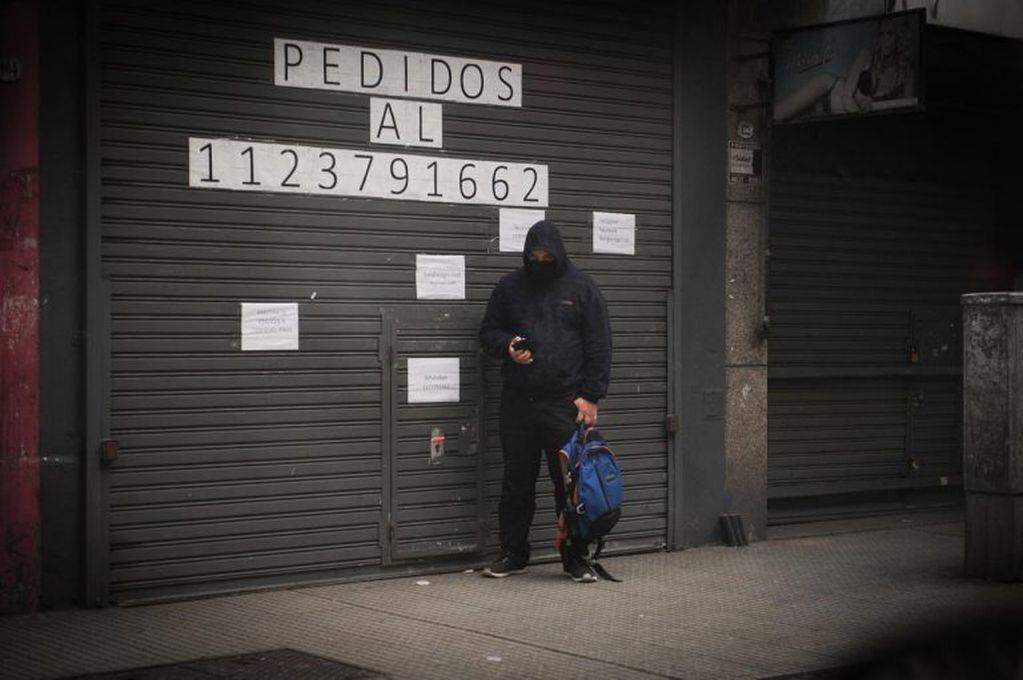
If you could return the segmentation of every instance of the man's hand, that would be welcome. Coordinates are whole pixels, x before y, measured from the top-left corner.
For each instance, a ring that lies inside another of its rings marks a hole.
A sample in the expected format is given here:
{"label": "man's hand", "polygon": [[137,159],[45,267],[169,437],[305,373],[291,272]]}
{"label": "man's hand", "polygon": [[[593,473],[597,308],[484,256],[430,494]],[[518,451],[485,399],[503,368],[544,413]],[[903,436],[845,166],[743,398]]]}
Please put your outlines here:
{"label": "man's hand", "polygon": [[578,410],[576,418],[576,423],[584,423],[587,427],[591,427],[597,425],[598,415],[598,405],[582,397],[578,397],[574,402]]}
{"label": "man's hand", "polygon": [[533,359],[532,352],[528,350],[516,350],[514,347],[515,343],[525,339],[519,336],[515,336],[509,344],[508,351],[511,358],[517,363],[521,365],[528,365],[533,363]]}

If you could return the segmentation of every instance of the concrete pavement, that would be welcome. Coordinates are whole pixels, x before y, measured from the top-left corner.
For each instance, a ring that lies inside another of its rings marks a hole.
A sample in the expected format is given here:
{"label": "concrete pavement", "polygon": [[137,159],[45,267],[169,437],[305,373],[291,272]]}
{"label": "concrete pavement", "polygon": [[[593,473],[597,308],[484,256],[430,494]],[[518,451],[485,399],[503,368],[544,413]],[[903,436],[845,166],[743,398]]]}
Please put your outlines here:
{"label": "concrete pavement", "polygon": [[[743,548],[716,547],[608,558],[604,565],[624,583],[575,584],[562,576],[559,564],[534,565],[525,574],[498,580],[481,578],[478,571],[270,591],[163,604],[110,609],[49,612],[0,619],[0,678],[52,678],[170,664],[159,677],[190,678],[222,676],[187,674],[180,664],[197,659],[289,649],[364,669],[367,676],[445,680],[495,678],[762,678],[844,666],[870,646],[899,637],[921,623],[952,622],[1008,605],[1023,610],[1023,584],[1000,584],[962,578],[963,528],[955,516],[887,520],[866,530],[855,525],[836,525],[835,534],[793,529],[775,532],[780,537]],[[357,677],[353,675],[309,673],[306,677]]]}

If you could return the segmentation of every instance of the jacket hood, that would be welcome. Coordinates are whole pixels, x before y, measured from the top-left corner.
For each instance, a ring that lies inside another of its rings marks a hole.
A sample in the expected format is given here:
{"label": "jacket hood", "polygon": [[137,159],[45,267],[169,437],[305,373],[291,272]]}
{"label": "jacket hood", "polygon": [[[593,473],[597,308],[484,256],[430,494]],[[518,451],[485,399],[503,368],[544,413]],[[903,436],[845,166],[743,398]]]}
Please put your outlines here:
{"label": "jacket hood", "polygon": [[570,264],[570,260],[565,250],[559,228],[551,221],[543,220],[534,224],[527,233],[523,253],[523,261],[524,265],[528,264],[529,253],[538,248],[545,250],[554,258],[555,262],[556,275],[559,277],[566,272]]}

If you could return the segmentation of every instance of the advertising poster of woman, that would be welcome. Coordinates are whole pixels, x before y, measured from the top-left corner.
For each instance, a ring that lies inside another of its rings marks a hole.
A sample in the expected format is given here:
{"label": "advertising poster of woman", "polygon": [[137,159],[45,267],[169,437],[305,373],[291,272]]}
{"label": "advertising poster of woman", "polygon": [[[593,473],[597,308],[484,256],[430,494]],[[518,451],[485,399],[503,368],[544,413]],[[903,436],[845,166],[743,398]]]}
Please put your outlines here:
{"label": "advertising poster of woman", "polygon": [[796,30],[777,36],[772,49],[774,80],[773,121],[780,123],[906,109],[917,109],[921,106],[920,38],[925,12],[918,10]]}

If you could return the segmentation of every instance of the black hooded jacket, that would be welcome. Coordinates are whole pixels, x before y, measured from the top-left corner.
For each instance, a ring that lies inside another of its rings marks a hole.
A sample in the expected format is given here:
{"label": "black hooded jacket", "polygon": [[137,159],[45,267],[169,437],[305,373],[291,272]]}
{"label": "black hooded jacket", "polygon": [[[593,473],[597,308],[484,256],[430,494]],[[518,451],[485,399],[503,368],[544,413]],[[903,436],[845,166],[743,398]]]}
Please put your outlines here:
{"label": "black hooded jacket", "polygon": [[[606,302],[596,283],[586,274],[574,266],[565,252],[560,233],[552,222],[542,221],[532,226],[527,235],[523,255],[524,266],[503,277],[492,292],[480,330],[480,341],[485,352],[504,361],[502,368],[506,386],[528,397],[581,396],[596,403],[607,394],[611,365],[611,333]],[[555,259],[553,280],[545,281],[529,272],[527,255],[539,247],[546,251]],[[508,345],[516,335],[530,340],[534,347],[532,365],[518,365],[509,356]]]}

